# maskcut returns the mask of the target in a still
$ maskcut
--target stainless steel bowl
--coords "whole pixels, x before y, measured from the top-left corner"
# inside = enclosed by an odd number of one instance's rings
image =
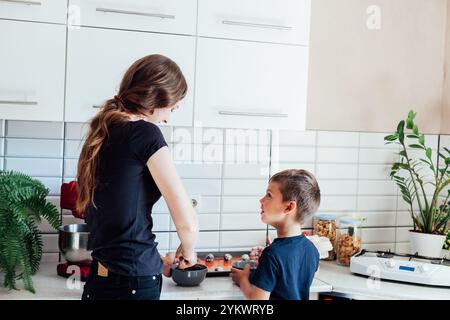
[[[59,234],[59,249],[64,258],[69,262],[75,262],[77,263],[86,261],[91,260],[91,251],[87,250],[87,248],[89,233],[87,226],[87,224],[69,224],[67,225],[63,225],[58,228]]]

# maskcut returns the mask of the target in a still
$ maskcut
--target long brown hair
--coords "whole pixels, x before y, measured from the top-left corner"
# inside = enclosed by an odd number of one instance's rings
[[[115,98],[107,100],[99,111],[90,122],[90,129],[80,155],[77,170],[78,194],[76,208],[77,212],[84,212],[90,203],[94,206],[95,180],[99,152],[104,141],[109,136],[108,125],[115,123],[127,121],[130,115],[146,116],[153,113],[153,109],[171,107],[184,97],[187,91],[187,83],[181,71],[175,62],[164,56],[155,54],[144,57],[134,62],[126,72],[121,82],[119,92]]]

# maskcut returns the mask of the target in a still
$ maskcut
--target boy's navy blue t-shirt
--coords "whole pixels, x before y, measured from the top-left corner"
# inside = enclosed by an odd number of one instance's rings
[[[303,235],[292,237],[278,238],[269,246],[264,249],[259,259],[259,263],[257,269],[250,279],[250,282],[255,286],[266,291],[271,292],[270,299],[273,300],[279,299],[288,300],[308,300],[310,287],[319,264],[319,254],[314,244]]]

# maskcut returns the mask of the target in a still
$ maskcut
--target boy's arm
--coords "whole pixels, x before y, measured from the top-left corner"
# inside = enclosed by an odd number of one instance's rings
[[[248,279],[249,278],[243,278],[240,283],[240,287],[242,292],[243,292],[245,298],[251,300],[268,300],[270,297],[270,292],[264,290],[252,285]]]

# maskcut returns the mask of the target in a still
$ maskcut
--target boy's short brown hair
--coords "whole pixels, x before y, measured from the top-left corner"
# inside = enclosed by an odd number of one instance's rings
[[[275,182],[279,184],[279,188],[284,202],[289,201],[296,201],[297,205],[297,215],[298,221],[302,223],[305,218],[317,211],[320,204],[320,198],[321,198],[319,186],[313,174],[305,170],[297,169],[288,169],[275,174],[270,178],[269,182]]]

